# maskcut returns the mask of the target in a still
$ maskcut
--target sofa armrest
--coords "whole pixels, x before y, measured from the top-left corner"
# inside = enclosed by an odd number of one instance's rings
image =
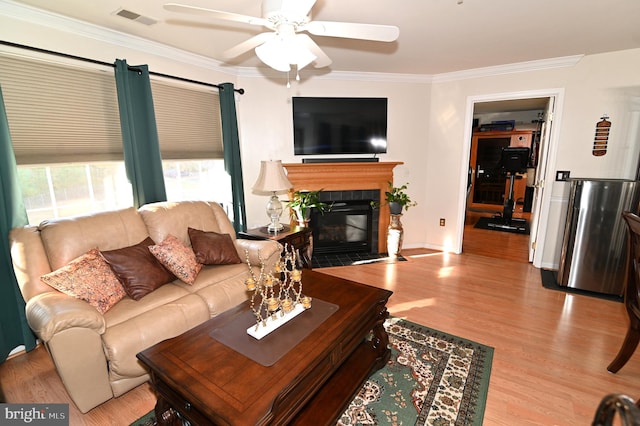
[[[283,247],[277,242],[269,240],[259,240],[237,239],[235,241],[237,249],[241,259],[246,262],[247,256],[245,250],[248,254],[248,260],[251,265],[259,266],[260,264],[259,257],[265,262],[265,266],[272,267],[280,256]]]
[[[100,335],[104,333],[106,328],[106,324],[103,316],[93,307],[84,301],[58,292],[48,292],[37,295],[29,300],[26,305],[26,314],[27,320],[30,326],[40,339],[47,343],[56,334],[62,331],[75,327],[91,329]]]

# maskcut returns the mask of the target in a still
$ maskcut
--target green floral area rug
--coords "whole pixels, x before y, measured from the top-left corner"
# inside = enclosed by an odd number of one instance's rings
[[[373,374],[361,389],[339,421],[339,426],[364,425],[482,425],[493,356],[493,348],[435,330],[398,318],[391,318],[384,323],[389,336],[392,352],[390,360],[386,366]]]
[[[482,425],[493,356],[493,348],[465,339],[435,330],[398,318],[390,318],[385,323],[391,346],[391,358],[386,366],[373,374],[360,390],[338,422],[337,426],[370,425],[431,425],[435,426],[460,425]],[[138,426],[155,424],[153,411],[132,424]]]

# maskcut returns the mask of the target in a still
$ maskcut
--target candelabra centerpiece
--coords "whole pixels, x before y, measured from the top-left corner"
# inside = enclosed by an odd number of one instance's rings
[[[259,256],[260,269],[257,274],[249,261],[248,252],[246,252],[248,266],[250,275],[245,281],[246,288],[252,293],[250,305],[256,319],[256,324],[247,329],[247,333],[256,339],[260,339],[311,307],[311,298],[302,294],[302,270],[298,268],[298,257],[294,248],[286,243],[280,258],[276,263],[272,271],[266,272],[263,259]]]

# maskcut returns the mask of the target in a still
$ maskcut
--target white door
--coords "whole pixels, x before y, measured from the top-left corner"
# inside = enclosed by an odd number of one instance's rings
[[[537,236],[539,227],[541,206],[545,184],[544,177],[545,177],[548,160],[549,142],[551,133],[555,103],[555,96],[549,97],[543,124],[541,129],[540,144],[538,151],[538,163],[535,172],[534,190],[532,206],[532,213],[530,223],[529,250],[529,262],[533,262],[534,257],[537,244]]]

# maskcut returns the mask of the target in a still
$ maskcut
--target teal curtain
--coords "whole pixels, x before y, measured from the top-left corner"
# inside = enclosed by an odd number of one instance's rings
[[[0,244],[0,361],[4,361],[12,350],[23,344],[28,352],[36,347],[36,340],[27,323],[25,313],[25,303],[21,295],[13,269],[10,254],[8,235],[12,228],[25,226],[29,223],[22,199],[22,195],[18,184],[17,169],[1,87],[0,90],[0,232],[2,240]]]
[[[162,167],[160,150],[148,69],[146,65],[129,67],[125,60],[115,60],[115,74],[124,152],[124,158],[127,175],[132,185],[134,201],[136,208],[148,203],[167,200]]]
[[[220,85],[219,92],[224,155],[225,169],[231,178],[233,206],[233,223],[236,232],[246,231],[246,215],[244,197],[242,169],[235,103],[234,87],[232,83],[224,83]]]

